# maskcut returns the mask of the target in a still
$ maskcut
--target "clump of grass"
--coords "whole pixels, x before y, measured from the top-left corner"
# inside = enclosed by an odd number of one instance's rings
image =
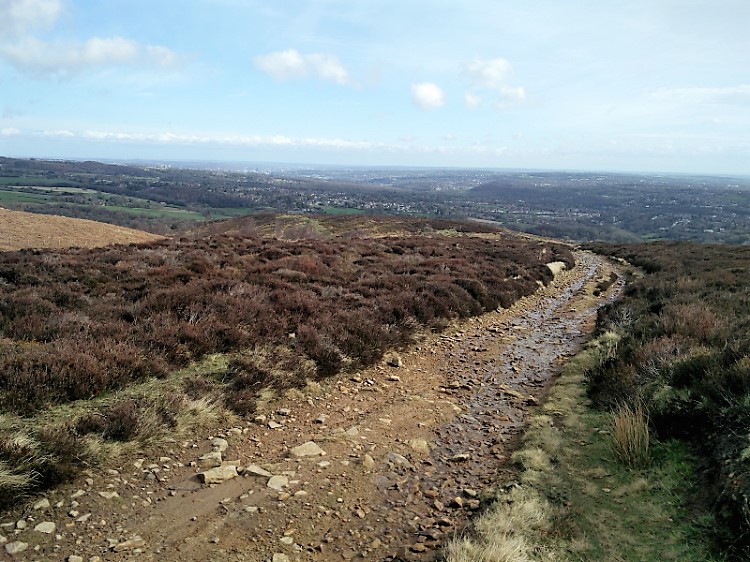
[[[495,502],[484,516],[475,522],[475,536],[452,540],[446,547],[446,558],[448,562],[526,562],[534,559],[531,555],[534,549],[526,540],[530,534],[548,529],[550,524],[551,510],[549,503],[530,487],[515,486],[498,495]]]
[[[638,469],[646,467],[650,461],[650,437],[648,416],[642,404],[638,403],[633,407],[623,404],[613,416],[611,424],[612,450],[615,457],[618,461],[631,468]]]

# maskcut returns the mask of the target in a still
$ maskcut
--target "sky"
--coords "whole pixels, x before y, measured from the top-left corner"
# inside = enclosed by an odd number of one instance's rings
[[[750,175],[750,0],[15,0],[0,0],[0,155],[18,157],[262,162],[378,166],[428,166],[665,172]]]

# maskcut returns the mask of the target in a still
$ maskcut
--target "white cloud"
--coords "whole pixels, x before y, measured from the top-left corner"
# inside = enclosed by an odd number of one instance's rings
[[[63,10],[60,0],[0,0],[0,36],[13,36],[20,35],[34,29],[44,29],[54,25]]]
[[[92,37],[82,42],[64,42],[42,39],[34,34],[54,27],[64,9],[60,0],[0,0],[0,58],[20,71],[42,78],[66,78],[88,68],[128,64],[137,64],[162,67],[172,66],[178,62],[178,56],[167,47],[155,45],[144,45],[124,37]]]
[[[512,102],[523,102],[526,98],[526,90],[522,87],[515,87],[505,86],[500,89],[500,93],[502,98],[507,101]]]
[[[466,145],[457,143],[455,135],[446,135],[441,139],[448,144],[431,145],[418,143],[416,138],[406,136],[393,143],[389,143],[366,140],[353,140],[341,138],[313,137],[292,137],[280,134],[270,135],[194,132],[91,130],[76,131],[65,129],[50,129],[50,130],[23,132],[27,136],[34,136],[57,139],[66,144],[75,141],[95,143],[100,146],[107,144],[126,144],[132,146],[147,147],[151,150],[161,146],[199,147],[203,149],[219,148],[223,149],[238,148],[276,148],[280,150],[301,150],[308,149],[340,152],[385,153],[392,155],[398,154],[410,156],[435,155],[442,157],[452,155],[460,158],[478,155],[497,156],[506,155],[509,149],[504,146],[495,146],[477,142]]]
[[[419,107],[424,110],[436,109],[445,105],[445,95],[442,89],[434,83],[425,82],[411,85],[411,90],[413,102]]]
[[[254,57],[254,63],[258,68],[276,80],[281,81],[306,78],[313,76],[342,85],[351,84],[352,82],[347,71],[335,55],[317,53],[303,54],[294,49],[284,50]]]
[[[60,129],[61,130],[46,130],[41,133],[42,136],[49,137],[68,138],[72,138],[77,135],[73,132],[68,130],[64,130]]]
[[[750,104],[750,84],[737,85],[739,86],[722,87],[663,88],[659,89],[652,93],[652,97],[660,101],[677,102],[683,102],[697,104],[738,104],[743,105]]]
[[[154,65],[163,67],[173,65],[178,59],[177,55],[165,47],[157,46],[144,46],[132,40],[121,37],[100,38],[95,36],[80,44],[67,44],[51,43],[32,37],[25,37],[12,44],[0,45],[0,56],[19,70],[39,77],[62,78],[68,77],[88,68],[132,64]]]
[[[297,50],[291,49],[289,50],[276,52],[265,55],[256,56],[254,60],[257,67],[269,74],[276,80],[286,80],[306,77],[309,73],[309,69],[303,56]]]
[[[146,45],[145,50],[146,58],[153,63],[162,67],[169,67],[177,65],[180,61],[180,57],[173,51],[167,47],[156,45]]]
[[[465,66],[465,73],[469,80],[472,90],[465,93],[465,102],[467,107],[473,110],[478,108],[481,104],[481,99],[476,91],[491,92],[498,96],[499,100],[495,107],[503,108],[526,101],[526,91],[523,87],[510,85],[510,79],[513,73],[513,68],[510,62],[503,58],[495,58],[493,59],[476,59]]]
[[[497,58],[486,60],[476,59],[466,66],[466,71],[474,88],[498,90],[503,87],[512,73],[512,66],[505,58]]]
[[[15,128],[2,128],[4,129],[0,130],[0,134],[4,136],[13,136],[18,135],[22,132],[19,129]]]
[[[466,106],[471,110],[475,110],[479,108],[482,102],[481,97],[471,92],[466,92],[464,97]]]
[[[292,148],[309,147],[339,149],[368,149],[381,146],[367,141],[353,141],[345,139],[312,137],[295,139],[284,135],[268,135],[206,134],[194,134],[163,132],[146,133],[136,132],[101,131],[91,130],[75,133],[65,130],[59,131],[46,131],[41,134],[48,136],[55,136],[66,138],[73,136],[87,140],[179,145],[226,145],[252,147],[265,146],[288,147]]]
[[[315,73],[319,78],[337,83],[342,85],[350,83],[348,74],[346,70],[341,64],[336,57],[330,55],[320,54],[307,55],[307,57]]]

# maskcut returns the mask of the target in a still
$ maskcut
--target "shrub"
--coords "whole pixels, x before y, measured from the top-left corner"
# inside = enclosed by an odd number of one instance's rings
[[[690,441],[705,459],[708,501],[714,502],[720,528],[733,530],[727,546],[738,560],[750,557],[750,466],[747,462],[747,436],[750,432],[750,311],[750,287],[747,282],[750,247],[703,245],[688,243],[655,243],[623,246],[592,245],[593,249],[619,257],[645,269],[647,275],[629,284],[622,304],[602,310],[598,323],[599,329],[615,329],[624,335],[615,358],[589,373],[589,393],[599,406],[614,407],[612,397],[631,401],[640,396],[649,412],[651,428],[660,436],[675,436]],[[628,311],[626,321],[616,315],[618,311]]]
[[[453,319],[479,314],[498,305],[509,306],[519,297],[533,292],[550,274],[544,264],[548,259],[573,260],[568,248],[552,244],[504,239],[487,240],[473,237],[443,236],[434,232],[483,232],[492,230],[476,225],[414,219],[368,219],[364,224],[376,234],[368,238],[348,236],[362,228],[362,219],[310,219],[265,217],[240,219],[195,235],[134,247],[0,253],[0,337],[12,340],[14,345],[0,353],[0,405],[25,416],[51,405],[93,397],[150,377],[159,377],[212,353],[287,344],[288,335],[307,325],[316,337],[301,338],[296,360],[306,356],[316,363],[318,377],[331,376],[345,367],[371,365],[390,347],[404,345],[419,328],[439,329]],[[284,233],[301,225],[305,235],[293,242],[256,237],[263,231],[272,232],[278,224]]]
[[[302,351],[311,359],[315,362],[316,368],[316,376],[319,378],[324,378],[332,376],[338,373],[342,368],[344,364],[343,358],[339,350],[326,338],[318,333],[313,327],[307,326],[302,326],[297,331],[296,338]]]
[[[103,414],[106,422],[102,436],[106,439],[118,441],[127,441],[133,438],[137,434],[140,417],[140,411],[134,400],[126,400],[114,404],[107,409]]]

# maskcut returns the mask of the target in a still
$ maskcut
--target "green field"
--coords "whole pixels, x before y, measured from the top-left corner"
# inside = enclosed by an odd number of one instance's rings
[[[26,203],[39,204],[45,204],[49,202],[53,199],[54,196],[5,190],[0,189],[0,205],[7,204],[22,204]]]
[[[236,207],[232,208],[213,208],[206,212],[206,216],[202,218],[208,218],[212,220],[231,218],[249,215],[259,211],[256,209],[245,207]]]
[[[168,219],[191,220],[199,221],[205,218],[201,213],[186,210],[174,207],[157,207],[153,208],[131,207],[116,205],[104,205],[102,208],[110,211],[128,213],[127,214],[151,218]],[[87,205],[79,205],[82,207],[87,207]]]
[[[148,200],[107,194],[88,189],[63,187],[23,186],[22,191],[11,187],[0,188],[0,205],[25,210],[24,206],[34,206],[29,211],[38,211],[40,207],[52,213],[61,204],[85,209],[94,206],[108,211],[125,213],[132,216],[161,219],[199,221],[205,219],[204,215],[195,211],[191,211],[172,206],[163,206]],[[247,214],[247,210],[243,213],[231,208],[229,213],[217,213],[217,217],[224,218]],[[85,199],[75,197],[82,195]]]
[[[44,192],[52,194],[81,194],[85,195],[98,194],[101,193],[95,190],[86,188],[53,186],[31,185],[16,185],[15,184],[7,186],[11,188],[20,187],[23,191],[30,190]]]
[[[61,184],[68,184],[72,182],[59,178],[49,178],[37,176],[19,177],[21,176],[0,176],[0,186],[58,186]]]

